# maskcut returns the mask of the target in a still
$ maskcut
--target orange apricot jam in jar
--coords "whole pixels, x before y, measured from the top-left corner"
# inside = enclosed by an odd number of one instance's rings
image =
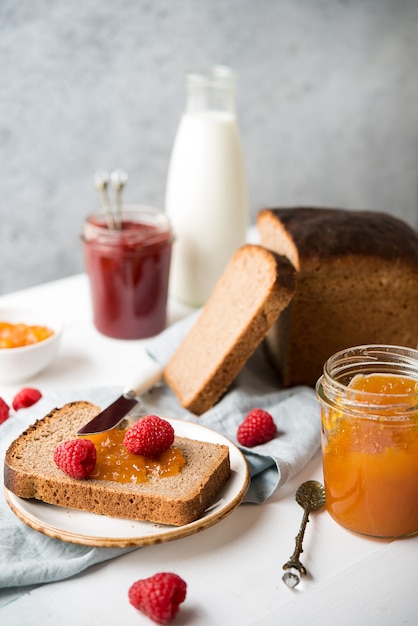
[[[323,376],[318,381],[316,391],[321,406],[323,467],[327,510],[338,523],[347,529],[370,536],[382,538],[399,538],[418,533],[418,351],[398,346],[368,345],[351,348],[337,353],[325,363]]]
[[[158,457],[154,458],[129,453],[123,444],[124,436],[129,428],[113,428],[115,429],[92,435],[84,435],[83,438],[88,438],[94,443],[97,454],[96,466],[89,478],[104,480],[108,480],[120,483],[133,483],[146,482],[151,475],[162,478],[176,475],[180,472],[186,461],[180,449],[172,446]]]
[[[0,321],[0,349],[22,347],[43,341],[53,335],[54,331],[46,326],[34,325],[29,325],[22,323],[16,323],[16,324],[3,321]]]

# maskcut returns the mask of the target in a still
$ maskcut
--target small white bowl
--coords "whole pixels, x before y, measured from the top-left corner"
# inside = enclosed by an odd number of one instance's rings
[[[12,383],[21,382],[32,377],[48,366],[56,356],[63,329],[62,323],[54,316],[47,312],[7,307],[0,307],[0,322],[21,323],[28,325],[37,325],[49,327],[53,331],[53,335],[42,341],[26,346],[11,348],[0,348],[0,383]]]

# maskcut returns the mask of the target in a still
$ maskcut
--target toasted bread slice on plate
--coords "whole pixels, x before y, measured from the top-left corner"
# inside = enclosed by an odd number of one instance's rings
[[[54,464],[53,456],[56,446],[67,440],[74,439],[78,428],[100,412],[100,408],[88,402],[79,401],[70,403],[52,411],[27,429],[12,443],[6,453],[4,467],[4,481],[6,489],[19,498],[34,499],[54,505],[115,518],[146,521],[167,525],[182,526],[198,520],[215,501],[231,475],[229,442],[216,443],[208,435],[208,441],[203,440],[205,433],[213,433],[209,429],[177,420],[169,420],[177,432],[176,423],[181,431],[200,428],[197,439],[176,435],[173,446],[179,448],[187,462],[177,475],[164,477],[150,475],[147,481],[136,483],[121,483],[108,480],[86,479],[74,479],[67,475]],[[249,477],[244,471],[245,477],[233,504],[237,506],[244,496]]]

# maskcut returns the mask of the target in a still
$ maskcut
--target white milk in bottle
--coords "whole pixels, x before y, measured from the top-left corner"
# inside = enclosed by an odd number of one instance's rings
[[[187,78],[187,107],[181,119],[175,140],[169,168],[166,193],[166,212],[171,222],[175,237],[170,274],[170,293],[179,300],[191,306],[199,306],[205,303],[235,250],[245,242],[249,216],[248,190],[240,136],[235,109],[235,76],[229,68],[217,66],[205,73],[188,73]]]

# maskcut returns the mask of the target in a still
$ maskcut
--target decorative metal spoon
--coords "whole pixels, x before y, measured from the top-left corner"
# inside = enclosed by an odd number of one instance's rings
[[[115,192],[116,203],[115,201],[116,209],[116,228],[121,229],[122,227],[122,193],[123,189],[127,182],[128,176],[126,172],[120,169],[116,169],[116,170],[112,172],[110,177],[113,188]]]
[[[317,510],[323,507],[325,503],[325,491],[322,484],[314,480],[310,480],[301,484],[296,493],[295,498],[298,504],[304,509],[304,513],[298,534],[295,541],[295,549],[288,562],[283,565],[283,569],[286,570],[282,578],[285,583],[288,587],[293,588],[299,584],[301,577],[307,574],[306,569],[299,560],[299,556],[303,551],[302,544],[310,512]]]
[[[109,175],[107,171],[103,170],[98,170],[94,176],[94,181],[96,189],[99,191],[102,201],[103,206],[105,210],[105,217],[107,225],[109,229],[114,229],[115,227],[111,206],[108,195]]]

